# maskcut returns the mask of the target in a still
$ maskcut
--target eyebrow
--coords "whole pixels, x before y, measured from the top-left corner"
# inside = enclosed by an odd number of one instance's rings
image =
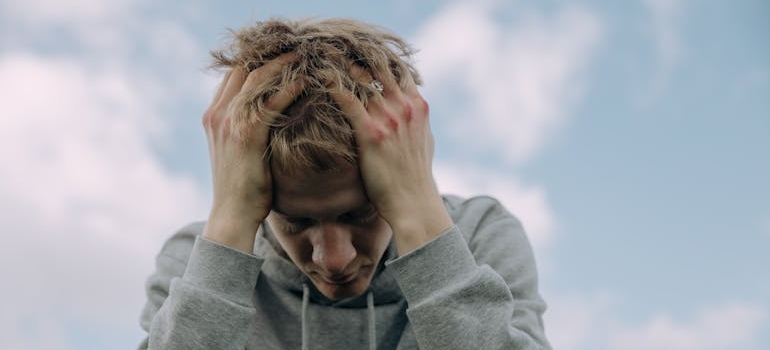
[[[362,215],[367,213],[374,208],[373,203],[367,201],[362,204],[357,206],[338,215],[338,216],[349,215]],[[307,218],[310,216],[304,215],[298,215],[291,213],[286,213],[278,209],[274,208],[271,210],[280,216],[285,219]]]

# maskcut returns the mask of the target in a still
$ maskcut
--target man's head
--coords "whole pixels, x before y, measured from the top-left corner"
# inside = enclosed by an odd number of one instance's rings
[[[281,76],[260,85],[249,93],[247,106],[234,112],[233,133],[242,133],[260,121],[253,116],[269,114],[275,117],[270,125],[270,139],[266,154],[273,173],[273,209],[268,220],[283,251],[310,279],[320,292],[334,300],[358,296],[366,291],[392,236],[391,230],[369,201],[359,173],[357,153],[353,129],[330,95],[328,85],[335,85],[354,92],[366,107],[368,98],[378,92],[367,82],[358,81],[351,76],[351,65],[357,65],[376,78],[392,75],[403,88],[409,75],[417,83],[421,80],[409,62],[412,51],[403,40],[378,27],[350,20],[295,20],[272,20],[233,32],[233,42],[224,50],[213,52],[216,67],[244,67],[250,71],[283,54],[291,53],[294,57]],[[303,79],[305,88],[289,108],[283,111],[268,111],[264,104],[265,98],[298,79]]]
[[[330,170],[339,165],[337,161],[355,165],[357,161],[353,131],[342,113],[329,96],[328,82],[336,82],[340,86],[355,92],[366,106],[368,97],[375,92],[371,85],[357,81],[351,75],[349,65],[355,64],[365,69],[374,77],[381,77],[391,73],[399,84],[405,84],[405,76],[410,75],[416,83],[420,83],[419,75],[410,63],[413,50],[400,38],[379,27],[349,19],[303,20],[286,20],[272,19],[233,32],[232,42],[225,49],[211,52],[215,60],[213,66],[222,68],[245,67],[250,71],[285,53],[292,53],[297,56],[293,63],[287,66],[279,77],[260,86],[252,92],[251,105],[257,115],[270,112],[276,116],[271,124],[271,138],[267,154],[273,167],[287,173]],[[264,108],[264,99],[297,79],[304,79],[307,87],[286,111],[271,111]],[[233,126],[235,132],[240,132],[256,122],[246,113],[240,113]]]

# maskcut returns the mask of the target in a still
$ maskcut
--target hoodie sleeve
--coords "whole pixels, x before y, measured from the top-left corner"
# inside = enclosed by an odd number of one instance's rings
[[[497,201],[487,197],[476,197],[454,207],[449,203],[448,208],[456,224],[441,236],[413,251],[387,263],[409,303],[407,314],[421,350],[443,349],[551,349],[544,333],[542,315],[546,307],[538,292],[536,267],[532,249],[519,221],[505,210]]]
[[[253,293],[262,261],[254,256],[237,251],[203,238],[198,234],[202,229],[202,224],[195,224],[187,227],[176,234],[166,243],[156,260],[156,271],[148,278],[146,288],[148,298],[142,313],[140,324],[148,334],[137,349],[162,349],[166,350],[181,349],[236,349],[241,350],[245,347],[254,318]]]

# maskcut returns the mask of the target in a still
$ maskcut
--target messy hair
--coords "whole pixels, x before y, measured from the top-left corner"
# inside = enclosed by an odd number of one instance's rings
[[[226,68],[243,67],[250,72],[282,54],[292,52],[297,56],[294,62],[285,66],[281,75],[256,87],[234,111],[233,133],[242,134],[264,120],[255,120],[255,116],[270,115],[270,139],[266,155],[274,168],[287,173],[330,170],[338,168],[341,162],[353,165],[357,164],[354,133],[346,118],[329,94],[329,82],[354,93],[366,106],[368,97],[378,93],[368,82],[355,81],[350,73],[350,63],[355,64],[365,69],[374,77],[392,75],[403,89],[409,75],[416,84],[421,84],[419,75],[411,63],[414,50],[403,40],[383,28],[349,19],[307,19],[297,20],[271,19],[242,29],[230,31],[230,41],[224,49],[212,51],[213,68]],[[305,89],[285,111],[270,111],[265,104],[266,99],[298,78],[306,80]]]

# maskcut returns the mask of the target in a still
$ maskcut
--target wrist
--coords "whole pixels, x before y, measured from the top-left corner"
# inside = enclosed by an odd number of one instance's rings
[[[411,201],[405,200],[404,203],[412,203],[409,205],[405,204],[388,218],[386,218],[393,232],[394,239],[399,255],[403,255],[421,246],[437,237],[447,230],[454,224],[446,209],[443,204],[441,197],[437,196],[428,201]]]
[[[203,232],[203,237],[229,247],[249,254],[253,254],[253,247],[255,240],[256,233],[262,220],[255,220],[243,215],[233,215],[216,210],[212,210]]]

